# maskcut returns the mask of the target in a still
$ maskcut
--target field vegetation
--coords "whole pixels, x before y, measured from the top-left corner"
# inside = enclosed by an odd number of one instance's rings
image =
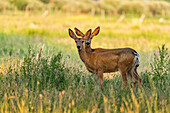
[[[39,13],[38,12],[46,10],[53,12],[59,11],[73,13],[82,13],[86,14],[89,13],[100,14],[104,11],[107,15],[114,14],[116,17],[118,14],[122,14],[122,12],[125,12],[127,14],[134,16],[134,15],[139,16],[142,14],[153,17],[153,16],[168,15],[166,16],[170,15],[170,7],[169,0],[162,1],[156,0],[151,0],[147,1],[143,0],[139,1],[140,0],[33,0],[35,1],[29,0],[2,0],[0,3],[0,11],[2,12],[6,12],[6,10],[12,10],[10,11],[17,10],[29,12],[28,11]]]
[[[69,1],[65,0],[61,1],[54,0],[52,3],[47,0],[37,0],[33,2],[29,2],[29,0],[18,0],[15,2],[12,0],[6,0],[4,1],[0,1],[0,5],[5,7],[1,9],[0,20],[0,112],[4,113],[11,112],[52,112],[56,113],[61,112],[102,112],[100,113],[107,112],[136,112],[134,113],[143,112],[162,112],[166,113],[170,112],[170,50],[170,20],[169,18],[170,10],[169,11],[170,3],[166,1],[153,1],[147,2],[131,1],[122,2],[107,0],[96,2],[80,0],[81,1]],[[98,36],[94,37],[92,44],[92,48],[102,47],[103,48],[111,48],[130,47],[136,49],[140,55],[141,61],[138,71],[142,78],[143,84],[139,89],[138,85],[135,89],[131,89],[132,83],[128,84],[127,88],[123,88],[120,73],[110,73],[104,75],[104,89],[101,90],[100,85],[95,76],[88,72],[79,57],[78,54],[75,43],[68,35],[68,28],[74,29],[75,26],[85,33],[90,28],[94,30],[98,25],[102,28]],[[93,6],[97,7],[94,15],[90,14]],[[37,9],[28,8],[28,12],[26,7],[31,7],[34,2]],[[76,5],[71,11],[67,11],[68,7]],[[50,9],[49,13],[44,16],[44,10]],[[105,10],[106,14],[101,16],[101,10]],[[141,21],[141,15],[145,14],[145,18]],[[79,6],[80,13],[75,10]],[[112,16],[108,13],[113,11]],[[54,11],[57,6],[57,13]],[[37,6],[37,4],[41,4],[42,6]],[[147,8],[143,6],[147,4]],[[125,15],[121,13],[125,11]],[[163,17],[163,21],[159,20]]]

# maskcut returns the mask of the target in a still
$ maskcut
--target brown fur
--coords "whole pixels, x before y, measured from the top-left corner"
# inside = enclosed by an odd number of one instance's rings
[[[109,51],[103,51],[103,50],[99,52],[87,52],[86,50],[86,67],[91,68],[89,69],[93,70],[93,73],[97,73],[98,77],[99,76],[101,87],[103,86],[103,73],[108,73],[113,72],[120,71],[120,72],[122,76],[123,84],[126,85],[127,85],[127,74],[129,74],[128,71],[133,74],[129,75],[132,80],[134,72],[131,72],[134,65],[134,60],[135,56],[132,53],[133,50],[129,48],[122,48],[120,49],[113,49]],[[136,79],[135,77],[135,82],[137,82],[138,78]],[[87,49],[87,47],[84,48]]]

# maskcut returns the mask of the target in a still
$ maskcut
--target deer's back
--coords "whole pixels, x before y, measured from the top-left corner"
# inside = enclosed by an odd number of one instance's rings
[[[113,72],[118,71],[119,67],[122,65],[126,66],[133,65],[135,55],[134,54],[138,53],[134,50],[130,48],[119,48],[117,49],[107,49],[105,52],[104,50],[99,52],[99,51],[89,53],[88,56],[89,54],[88,64],[89,62],[89,67],[96,70],[99,69],[103,69],[104,72]]]

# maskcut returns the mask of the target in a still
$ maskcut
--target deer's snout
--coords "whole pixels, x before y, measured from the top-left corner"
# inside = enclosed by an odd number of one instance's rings
[[[78,49],[80,49],[80,46],[77,46]]]
[[[90,42],[86,42],[87,45],[90,45]]]

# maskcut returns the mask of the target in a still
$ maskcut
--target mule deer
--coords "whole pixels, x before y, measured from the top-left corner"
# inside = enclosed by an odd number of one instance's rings
[[[91,29],[87,31],[88,32],[84,35],[81,31],[76,28],[75,29],[77,35],[83,37],[81,38],[85,39],[85,54],[84,54],[86,57],[86,67],[88,67],[93,73],[96,72],[100,81],[100,84],[103,89],[103,73],[106,73],[120,71],[122,78],[123,84],[126,85],[127,83],[127,77],[132,81],[134,82],[134,87],[136,83],[142,84],[141,83],[141,79],[138,73],[137,72],[137,68],[139,65],[140,57],[139,59],[139,54],[134,50],[130,48],[126,48],[110,49],[104,49],[100,48],[94,49],[91,48],[91,39],[99,33],[100,27],[97,27],[91,35]]]
[[[83,44],[85,41],[85,39],[88,37],[78,38],[77,38],[73,31],[71,29],[67,30],[69,31],[69,36],[73,39],[75,40],[79,55],[81,60],[82,60],[86,67],[89,72],[94,73],[94,71],[88,67],[86,55],[85,48]],[[87,33],[86,36],[89,36]]]

